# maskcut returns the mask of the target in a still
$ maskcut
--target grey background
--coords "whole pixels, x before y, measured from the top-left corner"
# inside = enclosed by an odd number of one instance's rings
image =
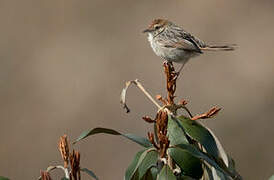
[[[164,95],[164,77],[162,69],[162,60],[154,55],[145,37],[141,32],[153,19],[158,17],[170,19],[206,42],[217,43],[236,43],[240,48],[233,52],[208,53],[194,59],[186,65],[178,84],[177,95],[189,100],[189,107],[194,114],[205,112],[214,104],[224,108],[216,118],[205,122],[217,135],[225,148],[235,159],[238,170],[245,179],[267,179],[274,171],[273,143],[274,71],[274,51],[273,47],[274,35],[274,2],[270,0],[233,0],[229,1],[219,0],[198,0],[194,1],[180,0],[167,1],[161,0],[118,0],[112,1],[108,0],[50,0],[46,1],[28,0],[0,0],[0,120],[0,174],[15,179],[37,179],[40,169],[45,169],[49,165],[55,165],[62,162],[57,147],[58,138],[65,133],[73,140],[84,130],[100,126],[114,128],[123,132],[130,132],[145,136],[152,126],[145,123],[140,118],[145,115],[154,116],[156,109],[143,95],[138,89],[131,88],[128,95],[128,101],[133,113],[125,114],[119,103],[119,95],[125,81],[138,78],[153,95],[160,94]],[[81,165],[93,170],[103,180],[123,179],[124,171],[140,147],[122,138],[105,135],[97,135],[82,142],[75,146],[81,153]],[[52,175],[60,176],[62,172],[58,171]],[[84,174],[83,179],[89,179]]]

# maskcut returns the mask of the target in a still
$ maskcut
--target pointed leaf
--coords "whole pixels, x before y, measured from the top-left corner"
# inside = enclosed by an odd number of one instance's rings
[[[130,166],[127,170],[125,176],[125,180],[131,180],[134,175],[135,177],[135,174],[139,167],[142,163],[144,159],[145,159],[149,152],[156,151],[156,149],[154,148],[150,148],[148,149],[147,149],[141,153],[140,153],[141,151],[137,153],[133,161]],[[136,162],[136,159],[138,159],[138,161],[134,169],[133,168]],[[138,176],[139,178],[139,175]]]
[[[231,180],[231,177],[226,174],[223,173],[212,166],[211,165],[211,170],[213,177],[214,180],[219,180],[217,179],[224,180]]]
[[[203,170],[201,161],[197,158],[193,156],[189,153],[187,152],[183,152],[182,150],[174,148],[169,148],[168,151],[170,155],[175,162],[180,168],[184,175],[190,176],[191,177],[197,179],[201,178],[203,174]]]
[[[214,138],[208,130],[199,123],[183,116],[178,117],[187,134],[195,140],[202,144],[203,146],[209,154],[215,157],[220,157],[220,153]]]
[[[96,134],[102,133],[116,135],[120,135],[120,133],[114,130],[105,128],[99,128],[101,127],[97,128],[96,128],[82,132],[80,136],[74,141],[74,145],[77,142],[86,138],[89,136]]]
[[[88,137],[89,136],[96,134],[102,133],[114,135],[120,135],[130,140],[139,144],[144,147],[151,147],[152,145],[149,140],[143,137],[138,136],[133,134],[123,134],[115,130],[110,129],[106,128],[93,128],[95,129],[88,130],[83,132],[73,143],[74,144],[81,140],[82,140]]]
[[[221,163],[224,163],[228,168],[229,166],[229,159],[227,155],[216,136],[215,136],[211,130],[202,124],[197,121],[194,121],[190,119],[183,116],[178,117],[178,118],[182,124],[182,125],[185,129],[186,133],[192,138],[201,144],[208,154],[210,155],[219,161],[224,161]],[[231,171],[236,173],[236,169],[231,167]]]
[[[142,146],[146,148],[152,147],[152,145],[150,141],[146,138],[132,134],[122,134],[120,135]]]
[[[170,141],[170,145],[183,144],[188,144],[188,141],[184,133],[184,130],[180,127],[179,127],[177,122],[176,122],[177,120],[173,118],[169,115],[168,120],[168,127],[167,129],[168,133],[168,137]]]
[[[141,155],[142,155],[145,150],[140,150],[142,151],[137,152],[135,156],[130,164],[127,169],[125,173],[125,180],[130,180],[134,173],[134,169],[135,170]]]
[[[226,153],[217,137],[214,134],[210,129],[203,125],[203,127],[207,129],[210,132],[214,139],[218,148],[220,156],[219,158],[213,157],[216,158],[216,163],[217,161],[219,165],[225,169],[227,169],[234,178],[234,179],[241,180],[242,178],[240,174],[236,171],[235,167],[235,163],[233,159],[229,156]],[[222,173],[213,167],[213,169],[215,169],[217,173],[218,174],[222,174]]]
[[[172,158],[179,166],[184,173],[186,175],[191,176],[196,178],[200,178],[201,177],[203,173],[202,164],[200,160],[191,154],[187,152],[178,151],[172,148],[168,150]],[[171,146],[179,144],[189,144],[189,143],[183,129],[182,125],[180,124],[180,126],[178,125],[180,122],[176,119],[169,116],[168,125],[168,137],[170,141]]]
[[[233,162],[232,158],[227,155],[218,139],[210,129],[197,121],[194,121],[190,119],[183,116],[181,116],[177,118],[184,128],[187,134],[192,138],[201,144],[207,153],[217,161],[219,165],[226,169],[228,167],[230,174],[233,175],[238,178],[241,179],[241,177],[237,172],[234,165],[233,166]],[[216,168],[216,173],[214,174],[220,174],[220,173]]]
[[[205,153],[200,151],[200,150],[193,146],[192,145],[180,144],[181,145],[176,145],[175,147],[183,151],[189,152],[189,153],[198,158],[205,161],[212,166],[223,173],[228,176],[234,176],[228,169],[227,167],[222,164],[221,164],[210,157]]]
[[[141,178],[142,178],[146,173],[152,166],[156,166],[156,165],[158,158],[158,152],[156,151],[151,151],[147,153],[147,154],[140,165],[138,169],[140,179]]]
[[[233,169],[227,168],[227,166],[221,161],[215,160],[220,167],[225,170],[226,173],[225,173],[217,168],[209,164],[205,163],[206,170],[208,175],[213,177],[213,180],[219,179],[222,180],[230,180],[231,178],[231,177],[235,180],[242,180],[242,177]]]
[[[202,180],[231,180],[231,176],[228,175],[218,170],[212,166],[205,162],[204,165],[204,174],[202,178]]]
[[[170,166],[165,165],[164,166],[160,172],[157,178],[157,180],[176,180],[176,176],[174,175],[172,171],[169,167]]]
[[[96,180],[98,180],[97,176],[94,174],[96,173],[94,173],[90,170],[86,168],[83,168],[79,169],[83,172],[84,172],[95,179]]]

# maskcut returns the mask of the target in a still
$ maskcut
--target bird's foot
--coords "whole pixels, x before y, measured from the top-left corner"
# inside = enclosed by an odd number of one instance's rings
[[[173,79],[176,80],[179,76],[181,72],[179,70],[178,72],[174,72],[174,76]]]

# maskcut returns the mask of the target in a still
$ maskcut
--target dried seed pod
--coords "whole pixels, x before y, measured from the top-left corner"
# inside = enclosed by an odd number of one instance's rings
[[[70,174],[73,179],[75,180],[79,180],[81,179],[80,174],[80,153],[78,151],[74,151],[73,149],[73,151],[70,155],[70,160],[71,170],[71,174]]]
[[[67,139],[67,135],[64,135],[60,137],[59,145],[58,148],[61,154],[62,158],[64,162],[64,168],[67,168],[68,167],[69,159],[69,145]]]

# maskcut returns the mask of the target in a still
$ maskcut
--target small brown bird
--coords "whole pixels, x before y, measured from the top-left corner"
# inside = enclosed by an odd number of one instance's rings
[[[162,58],[167,61],[181,63],[182,65],[177,74],[179,74],[186,62],[192,57],[197,56],[201,54],[205,51],[230,51],[235,49],[235,45],[224,45],[220,46],[216,45],[209,45],[200,40],[184,30],[184,29],[178,26],[170,21],[163,19],[154,19],[147,29],[142,32],[149,34],[148,35],[148,40],[152,48],[156,55]]]

